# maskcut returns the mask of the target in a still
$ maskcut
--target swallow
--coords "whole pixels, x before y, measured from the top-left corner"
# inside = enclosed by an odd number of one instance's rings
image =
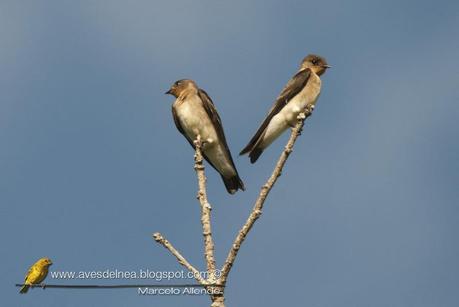
[[[172,106],[172,113],[175,124],[180,133],[183,134],[193,148],[195,148],[194,142],[199,134],[202,141],[202,152],[205,159],[221,176],[228,193],[233,194],[239,189],[245,190],[244,184],[239,176],[227,144],[221,120],[213,102],[209,96],[204,90],[199,88],[193,80],[185,79],[176,81],[166,93],[174,96],[176,99]]]
[[[278,97],[259,128],[248,144],[240,153],[240,155],[249,154],[251,163],[255,163],[265,149],[286,130],[290,127],[294,127],[297,122],[297,116],[307,108],[314,107],[321,90],[321,81],[320,76],[330,67],[325,59],[319,55],[310,54],[304,58],[298,71],[288,82]]]

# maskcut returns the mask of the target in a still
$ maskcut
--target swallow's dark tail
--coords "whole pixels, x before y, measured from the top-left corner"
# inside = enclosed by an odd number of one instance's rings
[[[236,193],[238,189],[242,189],[240,190],[245,191],[244,183],[242,181],[237,174],[236,176],[235,176],[231,178],[226,178],[222,176],[222,179],[228,192],[228,193],[232,194]]]
[[[23,294],[27,293],[27,292],[29,288],[29,286],[27,285],[23,285],[21,289],[20,288],[20,293]]]
[[[252,164],[255,163],[263,152],[263,149],[259,148],[255,148],[249,153],[250,161]]]
[[[243,154],[249,153],[250,161],[252,164],[255,163],[263,152],[263,149],[255,147],[253,149],[250,145],[252,144],[250,144],[240,152],[240,155],[245,155]]]
[[[250,142],[245,148],[243,148],[239,154],[239,155],[243,155],[246,154],[250,152],[253,146],[254,145]]]
[[[256,162],[261,154],[263,153],[263,149],[257,147],[258,143],[258,139],[257,139],[254,137],[244,149],[243,148],[239,154],[239,155],[243,155],[249,153],[250,161],[252,164]]]

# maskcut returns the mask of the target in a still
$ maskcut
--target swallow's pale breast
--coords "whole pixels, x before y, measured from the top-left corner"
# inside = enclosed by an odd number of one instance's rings
[[[213,124],[202,105],[202,103],[198,96],[193,96],[184,101],[176,100],[173,105],[173,107],[176,111],[182,125],[182,127],[187,137],[192,140],[195,140],[199,134],[203,142],[203,151],[214,166],[224,177],[228,178],[236,176],[236,172],[227,156],[225,147],[219,139],[217,132]]]

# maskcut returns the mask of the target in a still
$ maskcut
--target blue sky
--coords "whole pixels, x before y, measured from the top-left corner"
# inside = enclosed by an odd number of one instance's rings
[[[29,266],[43,255],[53,259],[52,271],[131,270],[141,269],[174,271],[181,269],[174,259],[151,239],[152,232],[161,231],[195,266],[204,267],[192,148],[175,129],[170,110],[173,98],[163,94],[174,80],[191,77],[212,96],[222,119],[228,141],[247,191],[233,196],[227,194],[218,175],[208,167],[209,199],[213,205],[216,257],[221,266],[233,239],[249,213],[259,189],[269,175],[288,135],[274,143],[254,166],[237,154],[254,132],[274,100],[307,53],[319,53],[333,66],[323,77],[323,90],[313,116],[309,119],[282,176],[266,202],[264,213],[244,244],[228,281],[227,306],[275,306],[290,304],[318,307],[354,306],[458,306],[459,247],[456,239],[459,228],[459,148],[458,139],[459,93],[459,4],[455,1],[257,1],[208,1],[1,1],[0,6],[0,91],[0,234],[3,244],[1,273],[2,301],[9,306],[202,306],[209,302],[205,296],[138,296],[136,290],[91,290],[35,289],[26,295],[19,295],[13,283],[21,282]],[[82,281],[59,281],[48,278],[49,283],[74,283]],[[93,280],[89,283],[124,282]]]

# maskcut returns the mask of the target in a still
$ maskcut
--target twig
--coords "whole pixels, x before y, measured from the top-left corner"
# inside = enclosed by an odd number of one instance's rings
[[[289,155],[292,152],[295,141],[301,133],[304,124],[304,120],[312,114],[313,107],[308,109],[298,115],[298,120],[295,126],[292,130],[291,135],[271,175],[267,181],[262,187],[254,206],[247,220],[240,230],[236,238],[233,243],[229,253],[222,268],[220,277],[217,283],[225,286],[227,278],[237,256],[239,250],[247,235],[253,226],[257,219],[261,216],[264,203],[271,189],[280,175]]]
[[[194,168],[197,174],[198,184],[199,188],[197,198],[199,200],[201,207],[201,221],[203,230],[204,244],[204,252],[207,265],[207,269],[209,276],[206,282],[213,283],[216,279],[216,265],[214,255],[214,244],[211,229],[211,206],[207,200],[206,183],[205,168],[203,164],[202,147],[202,142],[199,134],[197,138],[194,142],[195,148],[195,156],[194,154],[195,163]]]
[[[156,242],[160,244],[172,253],[177,259],[179,263],[193,273],[194,278],[201,284],[203,285],[207,285],[207,284],[206,280],[202,278],[200,272],[194,267],[175,249],[170,242],[166,239],[158,232],[153,234],[153,237]]]

